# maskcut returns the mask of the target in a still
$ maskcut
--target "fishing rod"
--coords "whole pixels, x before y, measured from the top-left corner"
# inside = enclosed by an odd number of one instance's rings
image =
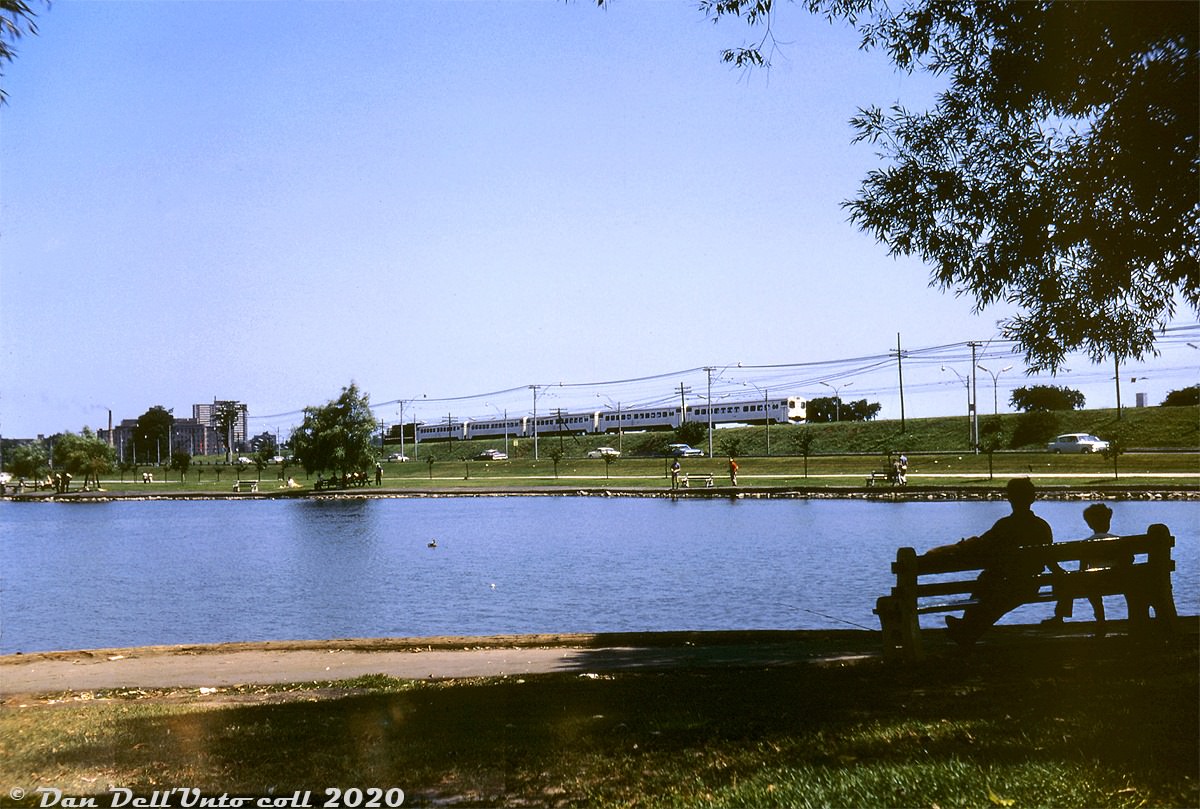
[[[862,629],[875,632],[874,628],[865,626],[861,624],[817,611],[786,602],[777,602],[778,605],[805,612],[825,618],[834,621],[847,624]]]

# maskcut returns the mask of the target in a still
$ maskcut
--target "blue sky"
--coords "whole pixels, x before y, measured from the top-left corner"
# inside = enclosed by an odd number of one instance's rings
[[[1055,380],[1027,379],[997,334],[1003,307],[974,316],[969,300],[928,288],[926,267],[888,258],[885,249],[847,223],[841,205],[876,161],[870,146],[851,144],[850,117],[865,104],[924,106],[934,89],[926,77],[897,74],[880,54],[863,54],[852,31],[785,5],[775,24],[782,49],[771,71],[745,75],[720,63],[719,51],[757,36],[736,21],[712,25],[690,3],[484,2],[422,3],[60,2],[40,12],[38,36],[24,38],[3,79],[10,101],[0,112],[0,433],[14,437],[100,426],[162,405],[188,417],[193,403],[232,398],[249,403],[253,431],[288,431],[302,407],[327,402],[352,380],[370,395],[384,421],[398,418],[399,401],[424,420],[528,411],[537,384],[540,408],[588,408],[669,399],[680,383],[705,396],[711,367],[715,396],[788,392],[880,400],[884,417],[899,417],[896,367],[887,357],[901,333],[908,417],[962,413],[971,339],[992,369],[1013,365],[997,382],[1001,411],[1013,386],[1047,381],[1084,389],[1090,407],[1114,405],[1113,369],[1080,359]],[[1152,362],[1123,369],[1123,404],[1144,391],[1151,403],[1195,381],[1200,332],[1184,330]],[[980,411],[992,412],[992,380],[980,371]]]

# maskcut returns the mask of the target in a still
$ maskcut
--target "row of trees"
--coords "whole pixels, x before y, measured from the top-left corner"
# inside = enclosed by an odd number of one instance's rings
[[[1077,390],[1058,386],[1039,385],[1014,389],[1010,396],[1010,403],[1015,409],[1025,412],[1046,412],[1082,409],[1086,401],[1083,393]],[[1200,384],[1181,389],[1170,391],[1161,404],[1166,407],[1196,405],[1200,403]]]
[[[305,408],[302,425],[292,434],[292,455],[307,474],[326,472],[342,475],[368,470],[378,461],[372,438],[376,425],[368,397],[352,382],[337,398],[323,405]],[[82,485],[99,485],[100,476],[118,466],[114,449],[85,426],[80,434],[67,433],[56,437],[51,455],[41,443],[19,445],[8,452],[7,469],[18,477],[37,480],[45,474],[49,464],[72,475]],[[1010,402],[1026,413],[1011,436],[1003,435],[998,423],[985,422],[980,437],[985,449],[999,449],[1006,445],[1014,447],[1043,442],[1058,428],[1054,412],[1081,408],[1085,399],[1079,391],[1051,386],[1014,389]],[[881,406],[863,400],[840,403],[841,420],[867,421],[874,418]],[[809,419],[813,422],[831,422],[837,418],[838,402],[830,397],[809,400]],[[1200,384],[1169,393],[1162,405],[1166,406],[1200,405]],[[675,439],[698,445],[706,437],[706,426],[701,422],[688,422],[673,434]],[[808,458],[814,439],[812,431],[805,429],[789,437],[791,448]],[[722,435],[718,449],[724,454],[735,456],[741,453],[737,435]],[[190,454],[176,451],[171,458],[171,468],[185,475],[192,464]],[[162,415],[171,416],[164,408],[152,408],[147,414],[149,423],[161,423]],[[264,450],[253,461],[260,471],[271,461]]]
[[[8,456],[8,470],[17,477],[32,480],[40,479],[46,472],[52,460],[54,466],[79,480],[79,484],[86,487],[91,482],[98,486],[101,474],[109,472],[116,462],[115,450],[88,428],[84,427],[80,434],[68,433],[60,435],[53,445],[52,453],[48,455],[44,445],[36,443],[26,444],[15,447]]]

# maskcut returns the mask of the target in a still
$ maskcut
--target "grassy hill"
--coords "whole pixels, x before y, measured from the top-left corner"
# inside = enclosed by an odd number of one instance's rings
[[[1110,440],[1120,434],[1129,449],[1200,449],[1200,406],[1172,407],[1124,408],[1119,419],[1115,409],[1062,411],[1045,414],[1004,414],[980,418],[981,435],[989,425],[999,425],[999,450],[1040,450],[1056,434],[1068,432],[1088,432]],[[958,451],[970,449],[969,424],[966,416],[907,419],[902,430],[900,420],[799,425],[775,425],[770,427],[771,456],[801,454],[798,441],[807,430],[812,437],[811,454],[885,454],[889,451],[913,453]],[[714,450],[721,452],[732,445],[732,454],[743,456],[767,455],[767,431],[763,426],[720,429],[714,431]],[[625,456],[659,455],[666,444],[675,439],[672,433],[626,433],[620,443]],[[561,442],[564,457],[577,457],[597,445],[618,446],[618,437],[614,435],[567,437]],[[461,443],[452,454],[465,455],[487,447],[504,447],[502,438]],[[516,459],[531,451],[531,441],[521,441],[514,446],[510,441],[510,455]],[[542,455],[560,447],[558,437],[544,436],[540,441]],[[439,455],[448,449],[441,444]]]

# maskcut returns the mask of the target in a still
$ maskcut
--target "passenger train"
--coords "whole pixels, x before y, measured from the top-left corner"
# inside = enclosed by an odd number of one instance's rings
[[[797,395],[773,398],[724,402],[712,405],[688,405],[685,412],[680,406],[581,412],[553,412],[543,415],[477,420],[451,421],[435,424],[417,423],[415,427],[416,441],[421,442],[497,437],[523,438],[540,436],[604,434],[622,431],[639,431],[677,429],[684,421],[708,423],[721,424],[799,423],[806,421],[806,400]],[[405,436],[411,436],[412,425],[405,425]]]

